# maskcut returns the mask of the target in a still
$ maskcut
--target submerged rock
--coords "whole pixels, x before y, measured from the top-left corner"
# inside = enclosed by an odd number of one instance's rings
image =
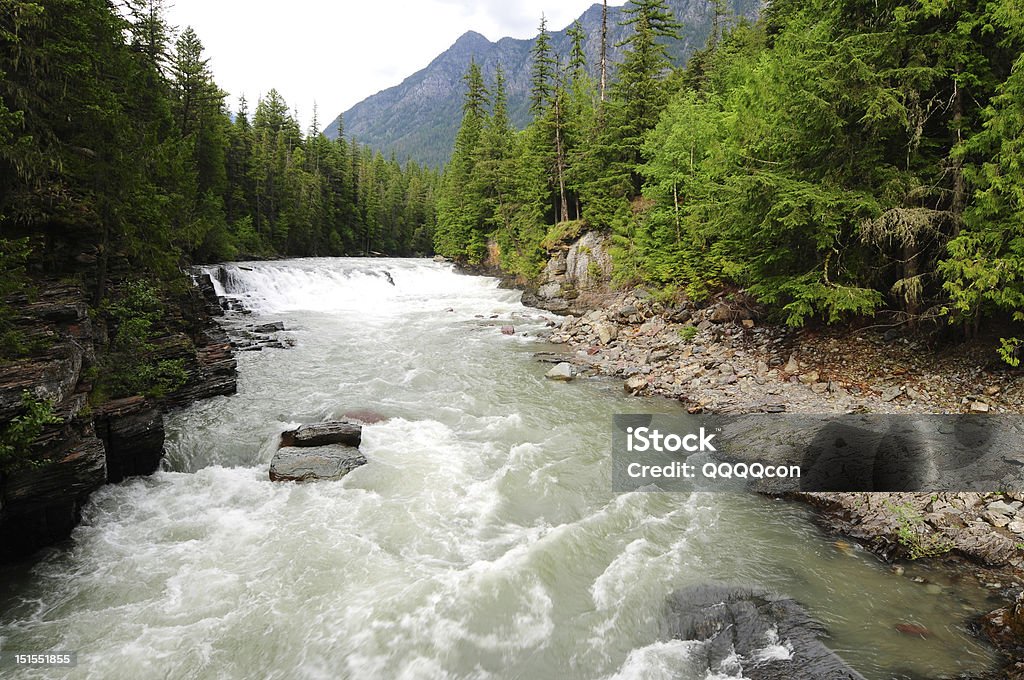
[[[356,448],[340,445],[318,447],[314,449],[302,448],[282,448],[275,455],[271,463],[269,475],[271,481],[280,482],[302,482],[339,480],[355,469],[368,463],[366,459]]]
[[[343,417],[349,421],[354,421],[363,424],[373,424],[383,422],[390,418],[378,412],[368,409],[353,409],[344,412]]]
[[[760,589],[716,584],[700,584],[672,593],[667,603],[664,630],[667,638],[705,642],[700,649],[706,669],[715,670],[739,658],[743,677],[752,680],[864,680],[861,676],[821,642],[826,630],[811,618],[795,601]]]
[[[281,448],[300,447],[318,447],[338,444],[357,448],[361,442],[361,434],[362,426],[357,423],[346,421],[329,421],[321,423],[301,425],[298,429],[284,432],[281,436]]]

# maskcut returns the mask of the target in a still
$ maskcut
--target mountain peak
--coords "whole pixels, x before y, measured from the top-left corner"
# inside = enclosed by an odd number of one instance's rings
[[[452,46],[467,46],[488,45],[493,44],[485,36],[476,31],[470,30],[461,35]]]
[[[530,121],[529,100],[533,40],[503,38],[494,43],[477,31],[467,31],[448,49],[423,69],[405,79],[400,85],[384,90],[356,105],[333,122],[324,132],[331,138],[337,136],[339,119],[344,119],[346,134],[387,155],[393,154],[401,160],[412,159],[429,166],[439,167],[448,160],[462,116],[463,76],[472,60],[481,66],[485,80],[491,83],[498,65],[505,71],[509,113],[514,126],[523,127]],[[669,0],[668,4],[676,19],[684,25],[679,40],[668,47],[675,64],[683,65],[692,53],[704,46],[713,21],[706,0]],[[585,37],[584,48],[591,73],[596,76],[599,58],[602,5],[594,3],[580,18]],[[622,57],[621,42],[628,36],[622,22],[623,6],[608,7],[608,58],[613,67]],[[765,0],[726,0],[736,17],[756,18]],[[565,58],[572,44],[565,30],[549,32],[554,51]]]

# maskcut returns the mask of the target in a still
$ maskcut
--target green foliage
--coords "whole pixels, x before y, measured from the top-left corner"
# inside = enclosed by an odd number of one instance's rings
[[[696,326],[688,325],[679,329],[679,337],[685,342],[692,342],[699,332]]]
[[[82,254],[97,258],[86,282],[98,303],[104,296],[110,269],[126,255],[130,267],[170,279],[187,263],[252,256],[380,253],[406,256],[430,252],[439,174],[412,163],[401,165],[343,138],[334,144],[321,135],[317,121],[305,136],[280,93],[271,88],[252,114],[244,100],[234,119],[224,107],[225,93],[216,85],[198,33],[186,26],[174,41],[159,0],[132,1],[123,6],[94,0],[56,0],[46,3],[7,0],[0,15],[0,35],[5,47],[0,55],[0,231],[6,239],[34,236],[31,257],[37,268],[52,274],[79,270]]]
[[[38,400],[27,390],[22,393],[22,413],[11,419],[0,432],[0,472],[9,473],[28,467],[38,467],[45,463],[31,458],[31,445],[47,425],[58,424],[64,421],[54,413],[52,401]]]
[[[937,534],[933,533],[925,523],[923,517],[908,504],[897,505],[890,503],[885,504],[894,515],[898,525],[897,536],[900,543],[907,551],[909,558],[913,560],[924,558],[937,557],[947,553],[953,548],[952,542]]]
[[[1004,362],[1013,367],[1018,367],[1021,362],[1020,356],[1023,343],[1017,338],[1000,338],[1000,346],[997,351],[1000,357]]]
[[[103,358],[103,370],[99,377],[97,392],[107,398],[117,398],[139,394],[151,397],[163,397],[184,385],[188,378],[182,359],[165,359],[155,356],[157,329],[165,304],[158,289],[146,280],[127,282],[116,301],[105,306],[115,330],[107,353]]]

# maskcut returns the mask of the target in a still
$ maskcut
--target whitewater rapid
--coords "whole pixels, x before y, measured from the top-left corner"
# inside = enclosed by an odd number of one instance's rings
[[[34,565],[0,571],[0,650],[74,650],[80,662],[72,671],[24,671],[11,677],[167,678],[739,678],[754,659],[737,659],[723,668],[698,665],[700,642],[659,639],[661,611],[672,590],[709,580],[760,585],[794,597],[833,630],[829,644],[867,678],[936,676],[985,667],[991,656],[960,623],[972,603],[939,573],[926,573],[934,589],[894,575],[870,556],[821,535],[802,507],[741,495],[611,493],[609,453],[612,413],[674,411],[669,402],[626,398],[617,382],[599,379],[552,383],[532,353],[552,349],[538,339],[550,317],[521,305],[518,292],[500,289],[493,278],[459,276],[447,266],[426,261],[326,259],[225,265],[219,293],[236,298],[254,313],[225,320],[231,328],[281,321],[291,348],[239,354],[239,394],[201,402],[169,416],[165,471],[104,488],[94,495],[70,544],[47,551]],[[365,427],[362,450],[369,462],[338,483],[271,484],[266,473],[281,431],[301,423],[340,417],[352,409],[372,409],[389,420]],[[892,629],[900,621],[916,621],[935,632],[929,640],[907,639]],[[787,658],[786,640],[765,640],[764,658]]]

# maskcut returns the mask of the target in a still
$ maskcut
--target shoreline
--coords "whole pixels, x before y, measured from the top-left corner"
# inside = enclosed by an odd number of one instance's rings
[[[851,335],[840,330],[798,332],[761,323],[750,309],[721,299],[704,306],[660,303],[641,291],[591,291],[548,310],[533,289],[492,267],[456,268],[460,273],[500,278],[502,286],[524,291],[524,304],[555,315],[574,310],[557,321],[545,341],[566,348],[562,360],[572,364],[578,377],[603,376],[620,378],[627,394],[670,398],[691,413],[737,414],[742,413],[1024,413],[1024,384],[1008,371],[988,371],[979,353],[944,354],[924,347],[921,340],[864,332]],[[1020,493],[795,493],[781,498],[812,508],[817,525],[828,535],[855,540],[902,575],[901,562],[917,562],[946,569],[977,580],[1000,606],[969,617],[964,624],[1001,654],[1002,667],[981,677],[1024,679],[1024,494]],[[554,357],[539,352],[541,361],[552,361]]]

